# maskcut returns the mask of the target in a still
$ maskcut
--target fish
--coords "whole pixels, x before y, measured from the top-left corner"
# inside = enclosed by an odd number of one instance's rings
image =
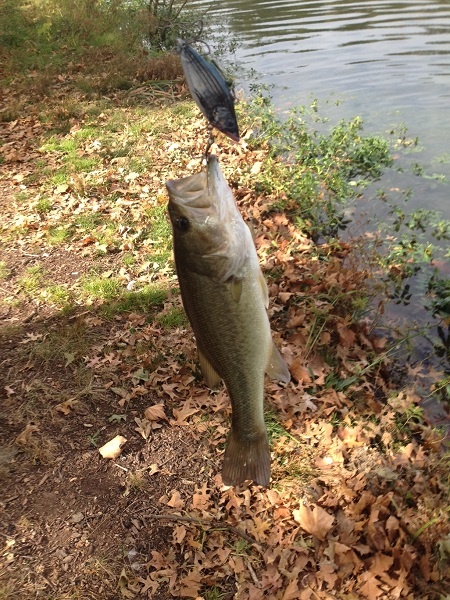
[[[191,95],[201,111],[211,125],[235,141],[239,142],[239,130],[234,105],[234,98],[230,88],[223,75],[214,63],[206,59],[197,52],[182,39],[177,39],[178,45],[177,49],[179,53],[183,70]]]
[[[225,485],[236,486],[248,479],[266,488],[270,480],[270,451],[263,410],[265,374],[286,383],[291,379],[287,365],[273,342],[267,311],[269,299],[268,288],[261,270],[252,235],[241,215],[215,155],[210,155],[205,169],[190,176],[166,182],[169,197],[168,210],[172,228],[175,263],[184,308],[194,332],[201,370],[208,386],[214,389],[223,380],[231,401],[232,411],[231,426],[227,441],[222,468],[222,479]]]

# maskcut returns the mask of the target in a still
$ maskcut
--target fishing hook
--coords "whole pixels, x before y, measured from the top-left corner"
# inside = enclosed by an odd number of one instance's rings
[[[207,128],[209,135],[206,147],[204,152],[202,156],[202,164],[208,164],[208,156],[211,148],[215,141],[215,139],[213,135],[213,127],[210,123]]]

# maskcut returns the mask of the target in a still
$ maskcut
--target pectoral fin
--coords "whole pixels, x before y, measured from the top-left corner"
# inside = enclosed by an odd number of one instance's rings
[[[233,298],[238,304],[239,302],[241,297],[242,291],[242,280],[237,278],[232,277],[230,284],[230,291]]]
[[[273,379],[276,379],[287,384],[290,380],[290,374],[286,363],[282,357],[280,353],[273,343],[272,349],[272,353],[268,364],[266,368],[266,372],[269,377]]]
[[[269,293],[266,281],[263,275],[262,271],[260,271],[259,274],[259,282],[263,298],[263,300],[266,310],[269,306]]]
[[[216,389],[219,385],[222,379],[217,373],[203,353],[198,348],[198,355],[202,373],[205,380],[208,386],[212,389]]]

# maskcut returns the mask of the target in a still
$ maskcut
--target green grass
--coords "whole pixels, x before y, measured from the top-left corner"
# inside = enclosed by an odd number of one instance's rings
[[[56,186],[65,184],[69,184],[70,180],[70,176],[66,169],[60,169],[53,174],[50,179],[50,182]]]
[[[88,353],[92,346],[95,336],[91,328],[81,321],[78,320],[67,324],[63,324],[52,330],[40,340],[35,342],[31,347],[34,356],[46,362],[64,359],[72,362]]]
[[[97,276],[91,276],[85,278],[82,282],[82,289],[85,296],[92,300],[100,300],[107,301],[116,300],[123,293],[124,285],[115,277],[104,278]]]
[[[168,296],[169,292],[167,288],[157,285],[151,284],[146,286],[139,291],[133,292],[124,291],[112,302],[104,308],[106,316],[112,316],[119,313],[124,313],[139,312],[150,315],[159,307],[164,303]]]
[[[173,307],[166,313],[157,316],[156,321],[160,324],[165,328],[169,329],[171,328],[184,327],[188,325],[188,321],[185,313],[183,309],[179,307]]]
[[[17,202],[20,203],[24,203],[29,200],[29,193],[24,191],[19,191],[15,196]]]
[[[77,228],[82,230],[84,232],[90,232],[100,225],[103,221],[102,215],[98,213],[92,213],[88,213],[82,214],[76,217],[74,224]]]
[[[72,232],[71,227],[60,226],[56,226],[49,229],[47,237],[48,241],[51,245],[61,245],[68,241],[72,237]]]
[[[100,167],[101,163],[100,159],[97,157],[82,157],[69,155],[67,159],[67,164],[69,168],[77,173],[82,173],[89,172],[96,169]]]
[[[27,268],[25,274],[21,277],[19,279],[17,283],[19,288],[27,295],[33,295],[41,287],[43,279],[44,273],[42,268],[39,264],[31,267]]]
[[[47,198],[42,198],[37,202],[36,207],[36,211],[41,214],[44,214],[49,212],[52,210],[53,204],[51,200]]]
[[[228,594],[224,592],[223,592],[217,587],[215,586],[202,591],[202,597],[206,600],[224,600],[228,598]]]
[[[8,278],[10,274],[10,270],[7,266],[5,261],[0,261],[0,281],[4,280]]]
[[[126,253],[125,253],[122,258],[122,262],[124,265],[129,267],[135,264],[136,262],[136,258],[132,255],[134,254]]]
[[[268,434],[270,444],[282,437],[292,437],[282,425],[277,418],[277,416],[274,412],[270,411],[265,411],[264,418]]]
[[[67,311],[67,310],[71,308],[73,301],[71,292],[64,286],[55,284],[46,287],[45,293],[48,300],[57,306]]]

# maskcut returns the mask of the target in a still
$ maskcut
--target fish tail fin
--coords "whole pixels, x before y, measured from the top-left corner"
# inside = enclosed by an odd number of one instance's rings
[[[225,485],[235,486],[247,480],[251,480],[260,485],[267,487],[270,479],[270,450],[266,431],[262,432],[251,439],[239,438],[233,428],[231,428],[225,452],[222,471],[222,480]]]

